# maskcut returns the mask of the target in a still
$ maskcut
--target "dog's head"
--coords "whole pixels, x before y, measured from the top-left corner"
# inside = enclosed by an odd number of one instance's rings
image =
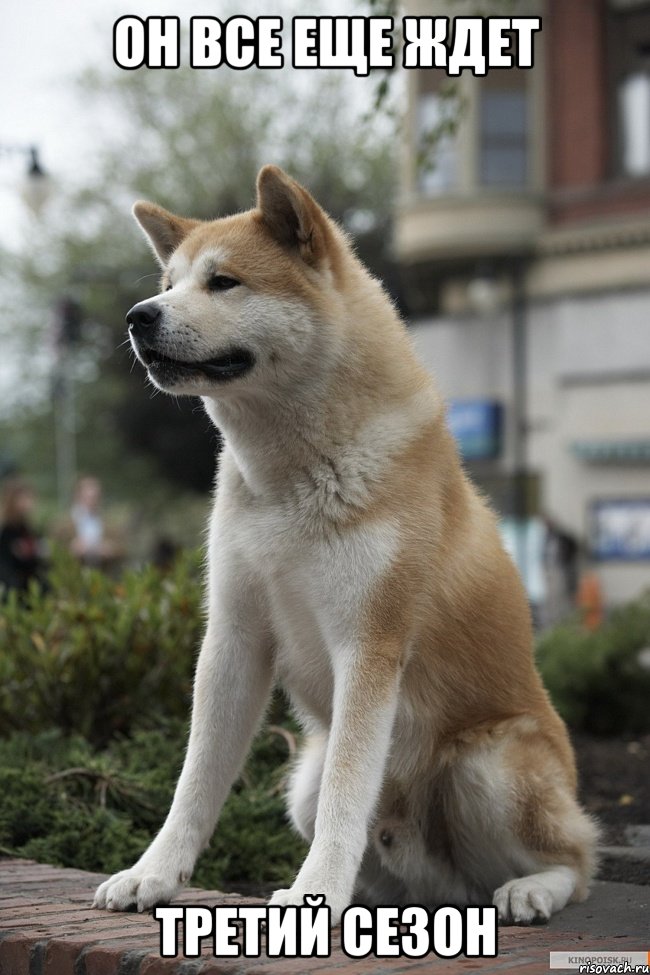
[[[247,391],[281,390],[300,382],[302,376],[325,367],[336,354],[335,335],[324,338],[343,272],[342,254],[348,249],[343,235],[304,188],[275,166],[265,166],[258,175],[256,209],[210,222],[180,218],[149,202],[138,202],[133,214],[146,234],[163,268],[161,294],[133,306],[127,316],[132,346],[156,386],[168,392],[225,398]]]

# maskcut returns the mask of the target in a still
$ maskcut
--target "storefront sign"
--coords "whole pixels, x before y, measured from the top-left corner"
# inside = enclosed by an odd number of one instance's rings
[[[502,408],[500,402],[485,400],[469,400],[453,399],[449,402],[448,419],[450,428],[457,442],[463,459],[468,461],[494,459],[501,453],[502,441]]]
[[[635,499],[600,499],[592,502],[590,509],[590,531],[591,551],[594,557],[601,560],[650,560],[650,498],[639,498]]]

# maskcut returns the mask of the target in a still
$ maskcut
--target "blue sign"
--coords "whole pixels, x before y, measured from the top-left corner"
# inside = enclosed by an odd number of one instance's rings
[[[448,406],[448,421],[450,429],[456,440],[464,461],[494,459],[500,455],[502,446],[502,407],[499,402],[487,400],[468,400],[452,399]]]
[[[599,560],[634,561],[650,561],[650,498],[625,498],[623,499],[602,499],[592,502],[590,512],[590,538],[592,555]]]

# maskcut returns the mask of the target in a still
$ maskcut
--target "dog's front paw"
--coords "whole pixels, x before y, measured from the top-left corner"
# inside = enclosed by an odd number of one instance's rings
[[[552,914],[553,906],[553,900],[550,891],[536,880],[524,877],[512,880],[496,890],[493,899],[493,904],[497,907],[499,919],[502,923],[526,925],[547,922]]]
[[[116,874],[100,885],[95,895],[93,907],[117,911],[124,911],[135,908],[140,912],[146,911],[156,905],[166,903],[181,889],[182,884],[177,875],[171,875],[165,871],[148,868],[144,864]]]
[[[330,919],[332,927],[338,925],[343,911],[349,904],[349,898],[329,893],[325,890],[316,889],[320,886],[316,883],[311,891],[295,885],[291,888],[276,890],[269,902],[269,906],[279,906],[283,907],[290,906],[302,907],[307,906],[320,906],[315,903],[320,896],[325,896],[325,906],[330,908]]]

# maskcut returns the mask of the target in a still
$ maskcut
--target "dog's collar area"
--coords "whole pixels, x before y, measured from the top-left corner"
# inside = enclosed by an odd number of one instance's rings
[[[242,375],[252,369],[254,362],[254,357],[250,351],[240,348],[233,348],[214,358],[202,361],[189,361],[177,360],[167,356],[152,348],[140,348],[138,353],[144,363],[153,376],[167,376],[200,373],[212,379],[220,381],[231,379]]]

